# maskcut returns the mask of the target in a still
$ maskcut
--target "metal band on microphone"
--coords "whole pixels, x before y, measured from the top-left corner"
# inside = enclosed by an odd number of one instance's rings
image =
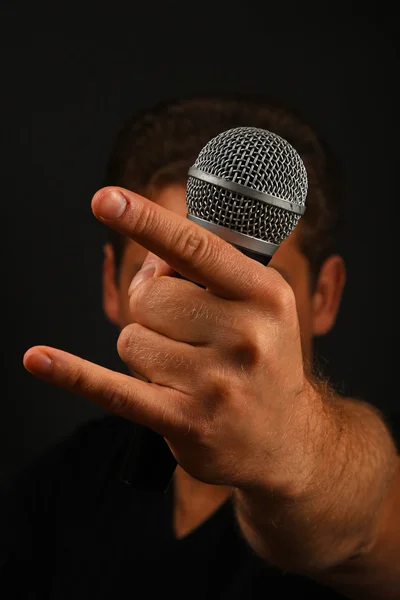
[[[271,256],[275,253],[279,246],[270,242],[263,241],[220,225],[208,221],[192,215],[188,213],[187,219],[199,225],[214,234],[235,246],[242,247],[264,256]]]
[[[239,194],[254,200],[278,207],[292,213],[303,215],[305,211],[306,206],[297,204],[253,189],[244,185],[229,181],[223,178],[218,177],[205,172],[195,167],[191,167],[188,172],[188,175],[200,180]]]

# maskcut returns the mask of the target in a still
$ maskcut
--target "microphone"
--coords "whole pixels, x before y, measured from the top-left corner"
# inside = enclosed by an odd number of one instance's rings
[[[188,219],[227,241],[249,257],[265,265],[269,263],[282,241],[289,236],[305,212],[308,183],[306,168],[297,151],[283,138],[267,130],[253,127],[237,127],[223,132],[210,140],[203,148],[189,171],[186,192]],[[162,436],[142,427],[142,431],[133,438],[123,477],[124,482],[156,491],[167,491],[173,475],[177,462]]]
[[[305,203],[308,187],[307,173],[304,164],[295,149],[282,137],[263,129],[248,127],[238,127],[224,132],[209,141],[199,154],[194,164],[189,170],[186,195],[189,219],[232,244],[245,254],[263,264],[267,265],[280,244],[294,229],[305,210]]]

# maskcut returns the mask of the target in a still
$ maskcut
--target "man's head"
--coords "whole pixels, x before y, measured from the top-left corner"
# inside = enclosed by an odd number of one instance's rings
[[[202,148],[211,138],[225,130],[240,126],[252,126],[269,130],[288,140],[302,157],[307,170],[309,185],[306,211],[295,231],[283,242],[269,265],[280,271],[293,288],[296,298],[305,356],[311,360],[312,336],[325,334],[333,325],[339,305],[345,277],[343,261],[335,252],[336,238],[340,222],[340,193],[337,166],[309,124],[291,111],[260,98],[241,96],[236,98],[214,97],[202,97],[160,104],[137,115],[125,124],[119,133],[107,167],[104,185],[117,185],[134,191],[175,212],[186,215],[185,190],[188,170]],[[110,238],[105,250],[104,273],[104,306],[107,315],[120,329],[130,321],[127,291],[131,280],[145,258],[146,251],[131,241],[110,230]]]

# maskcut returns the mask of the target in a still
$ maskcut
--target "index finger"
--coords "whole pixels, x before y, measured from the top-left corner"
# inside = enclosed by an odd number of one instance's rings
[[[185,218],[154,203],[144,197],[123,188],[108,187],[100,190],[93,196],[92,207],[94,215],[100,220],[120,233],[129,237],[164,260],[175,270],[186,278],[208,288],[217,295],[231,299],[244,299],[254,295],[256,288],[260,293],[260,283],[265,276],[265,267],[244,255],[238,250],[220,238]]]

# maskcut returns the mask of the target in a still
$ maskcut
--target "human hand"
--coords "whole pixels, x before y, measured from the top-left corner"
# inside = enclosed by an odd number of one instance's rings
[[[146,378],[148,382],[111,371],[60,350],[42,346],[31,348],[24,357],[25,367],[35,375],[87,398],[117,414],[151,428],[165,437],[179,464],[194,477],[209,483],[229,485],[244,489],[260,485],[279,490],[303,485],[313,468],[312,444],[310,440],[310,427],[315,425],[318,399],[304,373],[298,321],[294,295],[288,283],[273,269],[257,263],[208,231],[136,194],[120,188],[104,188],[93,197],[92,206],[95,216],[107,225],[128,236],[150,251],[143,267],[153,265],[156,273],[130,289],[130,306],[133,322],[122,330],[118,342],[118,353],[131,370]],[[117,195],[122,195],[126,205],[118,208]],[[170,277],[176,271],[188,280]]]

